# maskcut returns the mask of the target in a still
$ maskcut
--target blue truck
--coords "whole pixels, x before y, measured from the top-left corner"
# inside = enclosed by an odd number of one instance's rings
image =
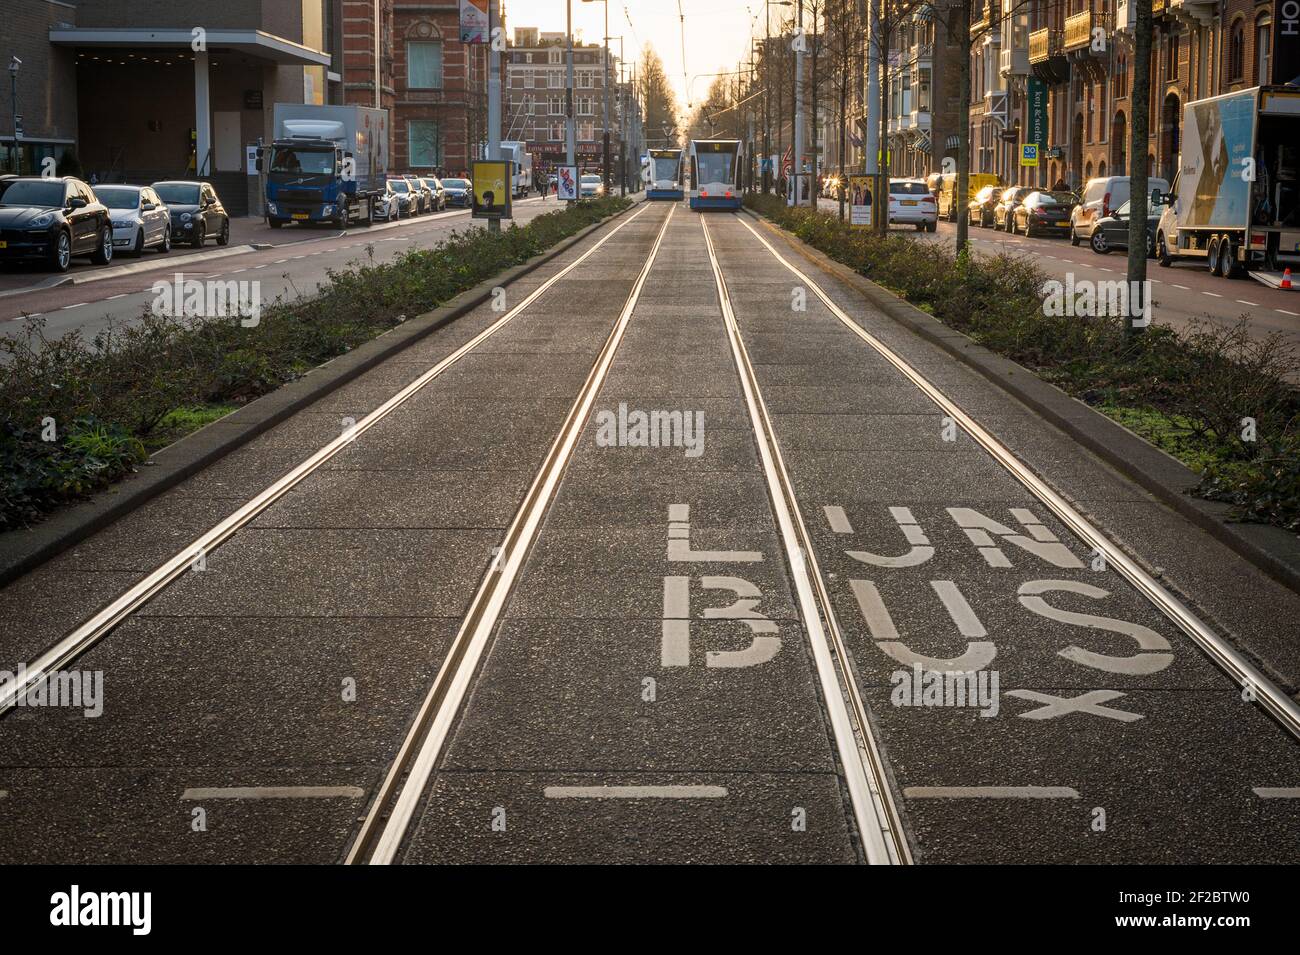
[[[375,219],[374,201],[385,194],[388,171],[388,110],[354,106],[277,103],[274,108],[275,140],[259,152],[258,167],[265,175],[265,209],[268,225],[277,229],[286,223],[327,224],[343,230],[352,224],[370,225]]]

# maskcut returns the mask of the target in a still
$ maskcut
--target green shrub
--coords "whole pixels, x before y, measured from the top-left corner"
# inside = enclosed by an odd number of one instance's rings
[[[458,294],[630,205],[626,198],[606,197],[581,202],[495,233],[482,229],[459,231],[429,250],[411,250],[389,264],[370,263],[329,274],[330,281],[315,298],[263,304],[259,324],[249,329],[235,316],[198,321],[145,313],[136,323],[115,325],[86,342],[76,330],[56,338],[46,337],[44,319],[27,320],[23,334],[0,338],[0,363],[7,372],[0,381],[0,530],[24,526],[63,503],[95,491],[131,472],[147,453],[214,419],[214,408],[225,412],[267,393],[414,316],[430,310]],[[55,441],[42,440],[47,418],[54,421]]]
[[[882,237],[866,230],[852,230],[835,215],[808,208],[791,208],[773,196],[749,195],[746,204],[813,246],[996,352],[1030,368],[1065,391],[1089,403],[1178,458],[1202,476],[1195,494],[1232,503],[1234,518],[1300,529],[1300,400],[1294,382],[1300,379],[1300,359],[1279,334],[1254,335],[1246,317],[1230,327],[1200,321],[1181,331],[1154,325],[1140,335],[1129,335],[1120,316],[1048,316],[1043,309],[1045,273],[1022,257],[958,255],[948,246],[895,233]]]

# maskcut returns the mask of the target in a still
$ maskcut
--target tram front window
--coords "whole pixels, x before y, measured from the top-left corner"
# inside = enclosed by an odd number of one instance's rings
[[[674,181],[677,179],[679,162],[676,158],[655,158],[653,162],[653,176],[656,181]]]
[[[698,180],[701,184],[718,183],[732,183],[732,168],[735,157],[733,153],[711,153],[699,152],[697,156]]]

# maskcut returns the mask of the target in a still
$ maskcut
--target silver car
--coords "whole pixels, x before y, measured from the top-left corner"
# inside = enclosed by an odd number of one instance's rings
[[[172,227],[170,211],[151,187],[143,186],[105,184],[93,187],[94,194],[109,211],[112,224],[114,248],[139,256],[147,248],[155,248],[162,253],[170,252],[172,242]]]

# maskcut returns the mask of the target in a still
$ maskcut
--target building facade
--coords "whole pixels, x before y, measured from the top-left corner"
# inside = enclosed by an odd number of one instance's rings
[[[566,159],[566,98],[567,78],[565,33],[539,31],[536,27],[516,27],[506,59],[502,139],[526,141],[536,171],[543,173]],[[576,136],[576,160],[583,171],[599,171],[602,165],[606,83],[609,87],[611,166],[617,165],[624,111],[631,113],[627,90],[618,83],[618,59],[611,54],[607,67],[604,61],[604,48],[598,44],[574,43],[574,109]]]

